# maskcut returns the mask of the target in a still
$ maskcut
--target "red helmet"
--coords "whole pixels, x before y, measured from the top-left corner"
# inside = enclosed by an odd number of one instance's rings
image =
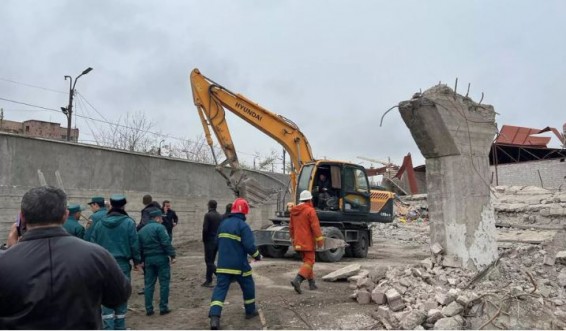
[[[249,205],[247,201],[245,199],[241,198],[237,198],[233,203],[232,206],[231,213],[241,213],[245,215],[248,214],[249,210]]]

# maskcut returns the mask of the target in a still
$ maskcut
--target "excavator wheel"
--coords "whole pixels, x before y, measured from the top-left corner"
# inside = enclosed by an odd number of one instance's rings
[[[344,246],[339,248],[333,249],[325,251],[317,252],[317,257],[319,261],[324,262],[335,262],[339,261],[345,255],[345,250]],[[344,236],[338,228],[334,227],[324,227],[323,230],[323,235],[326,237],[344,240]]]
[[[369,237],[367,232],[365,231],[361,231],[360,233],[359,240],[356,242],[351,243],[351,252],[353,257],[360,258],[366,258],[368,254],[369,242]]]

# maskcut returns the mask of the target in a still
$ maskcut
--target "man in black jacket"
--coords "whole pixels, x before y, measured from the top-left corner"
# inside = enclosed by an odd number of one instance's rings
[[[161,209],[161,207],[158,202],[154,201],[153,200],[151,195],[148,194],[143,196],[142,201],[145,207],[141,210],[141,218],[139,223],[136,228],[138,232],[149,220],[150,218],[149,212],[155,208],[160,209]]]
[[[202,237],[205,252],[206,274],[206,279],[202,286],[207,287],[213,287],[212,280],[213,275],[216,271],[215,260],[217,252],[217,232],[221,219],[221,215],[216,211],[217,203],[214,199],[208,202],[208,213],[206,213],[204,217]]]
[[[172,208],[171,206],[171,202],[168,200],[164,200],[162,206],[163,210],[162,208],[163,214],[167,215],[163,217],[163,221],[162,223],[165,227],[169,236],[172,242],[173,239],[172,234],[173,229],[178,223],[178,217],[176,213]]]
[[[28,230],[17,244],[7,250],[0,259],[0,329],[100,329],[102,325],[101,312],[101,305],[115,307],[127,301],[131,293],[131,288],[128,280],[121,271],[113,257],[102,247],[71,236],[61,227],[68,215],[65,192],[57,188],[45,186],[32,189],[23,196],[21,204],[22,219],[26,221]]]

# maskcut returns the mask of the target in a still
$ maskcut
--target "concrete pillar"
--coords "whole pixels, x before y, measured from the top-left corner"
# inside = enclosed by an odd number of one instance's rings
[[[438,242],[444,247],[444,261],[452,266],[459,266],[473,270],[480,269],[494,261],[497,256],[496,232],[494,213],[490,195],[489,162],[488,157],[492,141],[496,134],[495,113],[491,105],[480,105],[468,98],[457,94],[450,88],[444,85],[437,85],[422,93],[418,93],[411,100],[400,102],[399,109],[402,117],[426,160],[426,174],[431,234],[431,244]]]

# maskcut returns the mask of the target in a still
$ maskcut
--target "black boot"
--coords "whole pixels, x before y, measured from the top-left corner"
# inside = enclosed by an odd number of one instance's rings
[[[305,279],[305,278],[298,274],[297,275],[291,282],[291,284],[294,288],[297,293],[300,294],[302,293],[301,288],[300,289],[301,284]]]
[[[220,328],[220,317],[218,316],[211,316],[210,319],[210,329],[213,330],[219,330]]]
[[[315,280],[314,279],[310,279],[308,280],[309,286],[309,290],[317,290],[318,288],[315,283]]]

